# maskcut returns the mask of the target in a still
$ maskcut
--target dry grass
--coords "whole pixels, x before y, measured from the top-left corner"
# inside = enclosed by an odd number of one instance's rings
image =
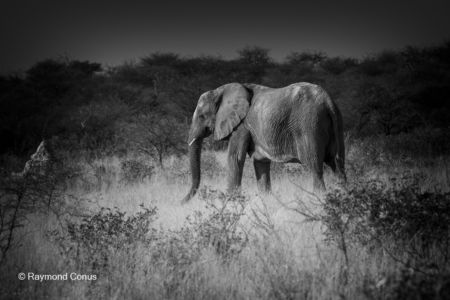
[[[290,209],[300,199],[315,209],[321,209],[312,205],[315,200],[302,190],[310,187],[308,176],[279,169],[273,176],[273,195],[260,197],[257,192],[251,162],[246,164],[242,189],[248,200],[243,216],[239,221],[239,229],[247,235],[248,241],[243,250],[225,259],[211,245],[195,250],[190,250],[192,240],[183,240],[183,229],[189,227],[188,217],[196,212],[209,213],[206,203],[197,197],[187,204],[181,206],[180,201],[189,188],[186,162],[175,158],[168,159],[166,171],[158,170],[151,178],[132,185],[121,184],[119,179],[120,161],[116,158],[97,161],[98,166],[104,164],[111,173],[102,175],[110,182],[106,184],[102,183],[88,193],[78,185],[73,185],[69,192],[89,201],[82,202],[86,209],[92,212],[98,211],[101,207],[117,208],[131,216],[139,212],[141,203],[148,207],[157,206],[157,218],[152,226],[161,235],[157,243],[144,244],[139,242],[114,250],[108,249],[108,264],[102,268],[94,270],[88,264],[90,257],[84,257],[81,261],[68,257],[47,233],[61,227],[61,221],[50,215],[30,215],[27,225],[17,233],[22,245],[14,249],[0,276],[2,295],[9,298],[49,298],[53,299],[68,298],[83,299],[87,298],[188,299],[366,299],[389,298],[385,288],[394,282],[404,268],[401,262],[395,260],[382,249],[372,249],[348,244],[348,266],[341,249],[325,241],[323,224],[319,222],[305,222],[304,217]],[[224,170],[226,163],[225,153],[209,153],[205,157],[213,161],[206,164],[210,169],[202,179],[202,185],[214,190],[225,190]],[[42,274],[75,273],[95,273],[99,279],[92,281],[19,281],[16,276],[20,272],[32,272]],[[424,190],[437,185],[448,188],[447,170],[444,164],[434,164],[428,167],[408,168],[413,172],[418,170],[429,175],[423,183]],[[404,171],[399,164],[388,170],[372,170],[366,174],[386,178],[393,173]],[[334,185],[332,176],[327,173],[326,180],[330,186]],[[189,261],[185,261],[182,255],[190,256]]]

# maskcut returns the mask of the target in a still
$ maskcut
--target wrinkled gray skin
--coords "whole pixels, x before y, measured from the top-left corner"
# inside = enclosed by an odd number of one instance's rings
[[[228,192],[240,188],[244,163],[247,154],[252,157],[259,191],[266,192],[271,191],[270,168],[271,161],[280,162],[298,162],[307,166],[313,177],[314,191],[325,191],[323,176],[323,162],[327,164],[341,180],[345,181],[344,163],[345,159],[342,117],[336,105],[320,86],[308,83],[297,83],[281,88],[276,89],[254,84],[229,83],[201,95],[194,113],[188,139],[192,181],[191,189],[183,201],[187,201],[195,195],[200,183],[200,158],[203,138],[213,133],[216,140],[229,139],[228,152]]]

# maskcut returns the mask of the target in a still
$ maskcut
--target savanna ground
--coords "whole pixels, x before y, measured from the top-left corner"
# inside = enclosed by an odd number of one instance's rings
[[[39,298],[178,299],[449,299],[450,293],[449,226],[450,222],[449,156],[415,158],[401,157],[373,147],[376,141],[352,140],[347,138],[347,170],[349,182],[346,190],[339,186],[328,169],[325,177],[330,193],[326,197],[318,198],[308,193],[311,185],[307,172],[296,164],[272,165],[273,195],[258,196],[251,161],[247,160],[244,175],[242,194],[228,195],[221,193],[225,188],[226,156],[224,152],[204,152],[202,158],[203,181],[199,195],[186,205],[179,203],[189,188],[188,166],[186,157],[169,157],[164,161],[165,169],[149,167],[151,160],[147,157],[104,157],[88,163],[66,161],[66,167],[71,164],[74,175],[52,182],[48,188],[36,177],[22,180],[16,193],[9,196],[22,199],[22,218],[14,233],[14,242],[1,266],[0,279],[0,298],[35,299]],[[17,280],[18,272],[42,274],[96,274],[97,280],[63,281],[49,281]]]
[[[171,53],[153,53],[136,61],[110,67],[93,62],[64,58],[42,60],[23,72],[0,76],[0,298],[35,299],[82,298],[204,299],[450,299],[450,227],[450,41],[438,45],[388,50],[362,58],[332,57],[320,52],[293,52],[281,61],[272,60],[268,48],[246,47],[237,51],[237,57],[229,60],[213,56],[184,57]],[[310,82],[322,86],[341,109],[344,123],[348,184],[343,188],[326,169],[327,196],[318,198],[308,193],[311,183],[307,171],[297,165],[272,165],[273,195],[258,196],[251,162],[247,160],[241,195],[223,195],[226,178],[225,153],[212,151],[226,148],[226,142],[204,142],[201,191],[190,203],[179,203],[189,188],[186,136],[199,95],[229,82],[249,82],[279,88],[297,82]],[[54,163],[23,176],[17,175],[43,138],[53,147]],[[42,281],[18,280],[19,272],[42,274],[73,273],[96,276],[96,280]]]

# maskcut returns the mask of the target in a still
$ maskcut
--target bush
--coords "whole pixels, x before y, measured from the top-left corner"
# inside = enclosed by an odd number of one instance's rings
[[[0,178],[0,265],[6,261],[6,253],[22,243],[23,236],[17,235],[17,230],[29,223],[29,216],[33,214],[43,214],[47,216],[51,213],[58,215],[69,212],[70,208],[66,205],[65,200],[69,197],[65,192],[65,179],[71,174],[71,170],[66,168],[58,168],[56,164],[51,164],[45,167],[45,172],[38,168],[38,172],[32,168],[23,172],[13,174],[5,172]],[[78,200],[73,197],[72,202]]]
[[[346,142],[347,158],[347,169],[358,177],[365,175],[364,172],[373,167],[390,168],[393,166],[403,165],[408,167],[419,166],[435,161],[437,157],[441,156],[446,159],[450,150],[450,134],[445,130],[426,128],[406,133],[387,136],[375,136],[363,138],[350,139]]]
[[[146,164],[137,160],[126,160],[121,162],[121,182],[128,184],[136,183],[141,182],[146,179],[150,179],[155,168],[151,165]]]
[[[425,244],[449,238],[450,228],[450,193],[428,192],[422,192],[419,184],[421,177],[417,175],[404,174],[401,178],[391,178],[388,185],[376,180],[371,180],[363,184],[355,184],[346,191],[336,191],[327,195],[324,206],[324,220],[330,236],[333,236],[336,231],[347,231],[350,237],[364,244],[374,239],[388,238],[394,241],[409,241],[413,238],[418,239]]]
[[[433,275],[431,276],[420,272],[416,272],[410,268],[405,267],[400,271],[398,275],[392,278],[386,285],[383,291],[386,296],[383,298],[395,300],[410,299],[450,299],[450,274],[442,275]]]
[[[64,231],[53,231],[48,233],[50,237],[57,243],[64,257],[77,262],[93,270],[105,269],[108,265],[108,258],[111,253],[120,249],[125,250],[139,243],[147,245],[156,238],[156,231],[150,228],[156,217],[157,212],[156,207],[151,208],[147,208],[141,205],[141,211],[134,215],[128,217],[117,208],[113,209],[105,208],[90,216],[85,217],[79,222],[72,220],[66,220],[66,227]]]
[[[380,250],[387,254],[392,260],[404,266],[429,277],[444,276],[450,275],[450,193],[439,192],[421,191],[419,184],[421,176],[407,174],[399,178],[392,178],[388,184],[373,180],[361,183],[353,183],[348,190],[329,193],[325,198],[322,212],[309,218],[322,222],[325,227],[325,234],[328,242],[336,245],[343,252],[347,270],[351,264],[350,249],[361,248],[366,248],[369,253]]]
[[[207,214],[197,211],[192,217],[188,218],[188,226],[195,232],[196,238],[196,242],[200,248],[211,247],[223,258],[228,258],[241,252],[248,242],[248,238],[244,231],[240,230],[239,223],[244,212],[248,199],[242,195],[236,194],[225,194],[216,190],[207,188],[199,190],[199,195],[200,199],[206,202]]]

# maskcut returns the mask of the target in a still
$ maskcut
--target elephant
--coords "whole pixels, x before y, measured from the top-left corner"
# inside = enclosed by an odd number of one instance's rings
[[[240,189],[244,164],[247,154],[253,161],[258,189],[261,192],[271,192],[270,168],[271,162],[296,162],[305,165],[312,173],[314,191],[324,192],[323,167],[324,162],[331,168],[336,176],[345,182],[345,155],[342,114],[324,89],[317,85],[301,81],[282,88],[272,88],[261,85],[248,83],[229,83],[204,93],[200,96],[192,118],[188,139],[190,166],[192,181],[191,187],[183,202],[190,200],[199,188],[201,172],[200,164],[202,140],[213,133],[215,140],[228,140],[228,168],[227,183],[229,192]]]

